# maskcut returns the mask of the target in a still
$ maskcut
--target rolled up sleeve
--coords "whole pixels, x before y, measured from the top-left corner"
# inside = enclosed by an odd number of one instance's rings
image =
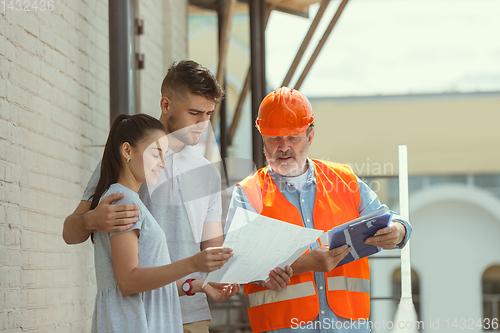
[[[377,195],[368,185],[358,178],[357,178],[359,186],[360,196],[359,212],[360,216],[366,215],[383,208],[388,208],[385,204],[381,204],[381,203]],[[393,216],[392,221],[397,221],[403,224],[406,230],[406,235],[402,242],[396,245],[395,249],[402,249],[406,244],[410,238],[412,231],[412,227],[410,223],[394,212],[392,210]]]

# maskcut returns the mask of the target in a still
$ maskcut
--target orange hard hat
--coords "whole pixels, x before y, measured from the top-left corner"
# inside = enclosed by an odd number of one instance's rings
[[[304,132],[310,125],[314,123],[314,115],[312,112],[312,108],[307,98],[297,90],[286,87],[282,87],[266,95],[260,106],[258,116],[256,122],[256,126],[262,135],[269,136],[284,136],[298,134]]]

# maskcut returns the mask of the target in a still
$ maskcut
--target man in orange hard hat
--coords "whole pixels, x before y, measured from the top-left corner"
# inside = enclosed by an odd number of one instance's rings
[[[366,184],[356,177],[349,166],[337,163],[308,159],[308,151],[314,137],[314,117],[310,103],[299,91],[283,87],[266,96],[261,104],[256,125],[262,135],[265,155],[269,165],[241,181],[234,189],[227,220],[231,221],[237,206],[277,219],[303,227],[327,231],[335,226],[383,208],[377,196]],[[330,250],[318,240],[309,250],[291,265],[293,272],[289,283],[283,283],[273,290],[258,284],[245,284],[245,291],[251,328],[255,332],[369,332],[368,322],[370,307],[370,277],[367,257],[336,267],[351,250],[347,245]],[[411,225],[396,215],[389,226],[377,232],[377,236],[367,239],[367,243],[386,249],[402,248],[411,236]]]

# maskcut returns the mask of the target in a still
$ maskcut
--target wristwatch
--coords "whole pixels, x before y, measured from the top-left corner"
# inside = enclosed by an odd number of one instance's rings
[[[193,288],[192,281],[196,280],[193,278],[189,279],[187,279],[182,285],[182,289],[188,297],[189,296],[193,296],[196,294],[191,292]]]

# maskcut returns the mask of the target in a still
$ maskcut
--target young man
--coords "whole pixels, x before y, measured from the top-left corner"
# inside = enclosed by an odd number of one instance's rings
[[[259,170],[239,183],[234,190],[227,221],[231,221],[237,206],[299,226],[327,231],[337,225],[370,213],[383,207],[375,193],[364,183],[355,176],[349,166],[336,163],[309,159],[308,151],[314,137],[314,117],[309,101],[298,91],[284,87],[269,94],[261,104],[256,124],[263,138],[265,156],[269,166]],[[346,245],[332,250],[316,242],[307,253],[296,260],[291,266],[294,274],[290,282],[279,292],[254,284],[244,285],[250,322],[253,332],[278,332],[282,333],[301,332],[370,332],[363,320],[368,320],[370,308],[369,279],[369,270],[367,257],[336,268],[337,264],[351,251]],[[377,231],[377,236],[367,239],[368,243],[385,249],[402,248],[410,237],[411,225],[395,216],[389,227]]]
[[[169,134],[169,150],[165,155],[166,169],[155,187],[143,185],[139,191],[140,197],[165,232],[168,248],[172,262],[191,256],[208,247],[220,247],[223,242],[221,218],[220,176],[216,168],[207,160],[191,148],[198,143],[202,134],[207,127],[215,106],[222,98],[224,94],[213,75],[208,69],[193,61],[182,61],[171,66],[161,86],[161,113],[160,120]],[[95,229],[106,232],[116,232],[128,229],[137,219],[138,212],[136,206],[110,204],[123,196],[115,194],[103,199],[94,210],[90,210],[89,198],[93,193],[99,177],[99,164],[88,184],[81,202],[73,213],[64,222],[63,237],[67,244],[83,243]],[[201,289],[202,275],[199,271],[178,282],[186,296],[180,298],[185,332],[208,332],[211,317],[204,291],[218,302],[235,294],[237,287],[230,291],[222,287]],[[277,277],[283,286],[287,276],[283,278]]]

